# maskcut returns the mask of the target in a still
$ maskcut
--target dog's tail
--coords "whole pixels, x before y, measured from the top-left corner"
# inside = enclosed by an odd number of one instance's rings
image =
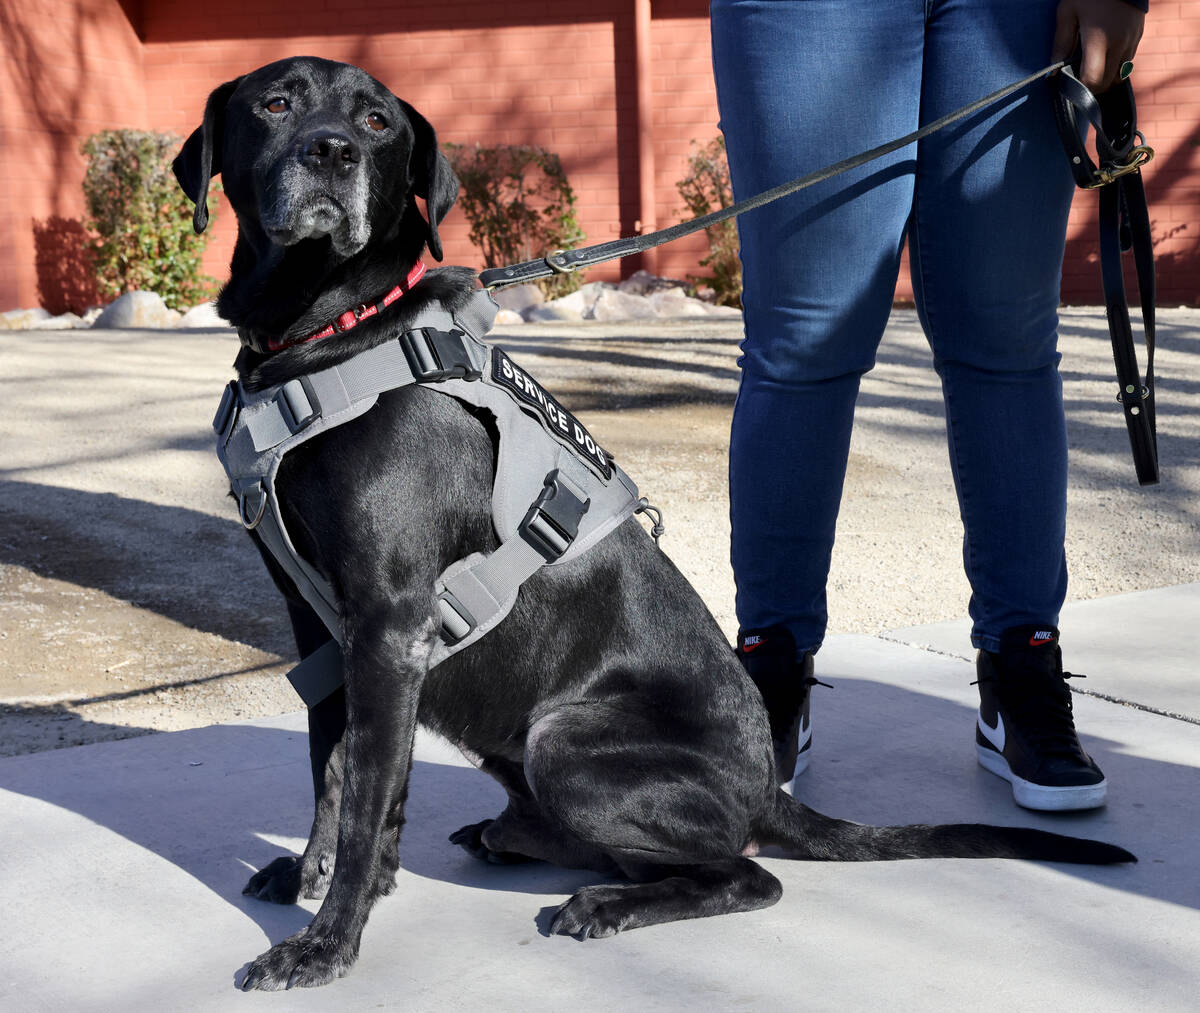
[[[1087,864],[1111,864],[1138,861],[1133,854],[1115,845],[1028,828],[973,824],[917,825],[877,827],[830,818],[803,805],[779,790],[773,812],[755,828],[758,844],[783,846],[789,858],[834,861],[864,861],[936,858],[1011,858]]]

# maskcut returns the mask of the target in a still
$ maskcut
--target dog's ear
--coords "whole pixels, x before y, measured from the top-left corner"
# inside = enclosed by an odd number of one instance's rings
[[[184,192],[196,204],[193,220],[195,233],[200,234],[206,228],[209,218],[206,198],[212,176],[220,173],[226,105],[241,80],[241,77],[223,84],[213,90],[207,101],[202,125],[189,136],[173,163],[173,171]]]
[[[438,227],[458,197],[459,181],[446,158],[438,149],[434,128],[411,106],[401,100],[401,105],[416,135],[409,168],[413,177],[412,189],[415,194],[425,200],[428,214],[428,246],[431,254],[438,262],[444,258]]]

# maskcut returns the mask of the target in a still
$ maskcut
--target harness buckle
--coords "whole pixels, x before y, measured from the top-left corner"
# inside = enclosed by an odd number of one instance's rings
[[[320,414],[320,405],[314,390],[306,377],[291,380],[284,384],[276,398],[280,413],[289,430],[293,435],[300,431]]]
[[[220,439],[224,441],[236,418],[238,404],[237,381],[230,381],[225,388],[212,423],[214,431]]]
[[[452,646],[468,636],[476,627],[478,623],[474,616],[450,590],[443,590],[436,598],[441,626],[440,635],[443,642],[448,646]]]
[[[399,338],[400,344],[415,379],[419,382],[438,382],[453,378],[476,380],[482,376],[482,371],[471,355],[465,333],[456,329],[446,332],[430,327],[404,332]]]
[[[577,535],[580,521],[590,506],[590,498],[580,499],[579,490],[557,468],[546,475],[544,487],[518,528],[519,535],[548,562],[554,562],[566,552]]]

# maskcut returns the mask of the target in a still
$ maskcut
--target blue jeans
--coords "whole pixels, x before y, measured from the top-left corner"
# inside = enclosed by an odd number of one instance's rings
[[[739,218],[746,330],[730,448],[732,552],[740,627],[788,626],[801,652],[819,648],[827,626],[826,583],[860,377],[871,368],[889,313],[905,237],[909,239],[915,299],[944,393],[951,466],[964,527],[964,565],[970,582],[974,645],[995,651],[1003,630],[1024,623],[1056,624],[1066,590],[1065,537],[1067,448],[1057,348],[1057,310],[1066,225],[1073,187],[1043,83],[894,154]],[[1049,63],[1056,0],[715,0],[711,5],[715,76],[735,195],[739,199],[902,135]]]

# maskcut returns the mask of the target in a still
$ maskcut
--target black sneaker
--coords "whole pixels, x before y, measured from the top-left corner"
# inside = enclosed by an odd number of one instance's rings
[[[736,652],[739,659],[761,693],[768,715],[774,750],[778,784],[786,784],[808,767],[811,755],[810,688],[819,682],[813,676],[813,657],[810,652],[797,661],[794,640],[789,630],[780,625],[767,628],[740,632]]]
[[[1105,804],[1107,783],[1102,772],[1081,746],[1073,722],[1071,691],[1064,680],[1073,676],[1063,672],[1057,627],[1031,625],[1012,628],[1002,634],[999,654],[980,649],[977,660],[978,686],[981,700],[976,731],[978,761],[984,768],[1011,782],[1015,803],[1026,808],[1045,811],[1084,810]]]

